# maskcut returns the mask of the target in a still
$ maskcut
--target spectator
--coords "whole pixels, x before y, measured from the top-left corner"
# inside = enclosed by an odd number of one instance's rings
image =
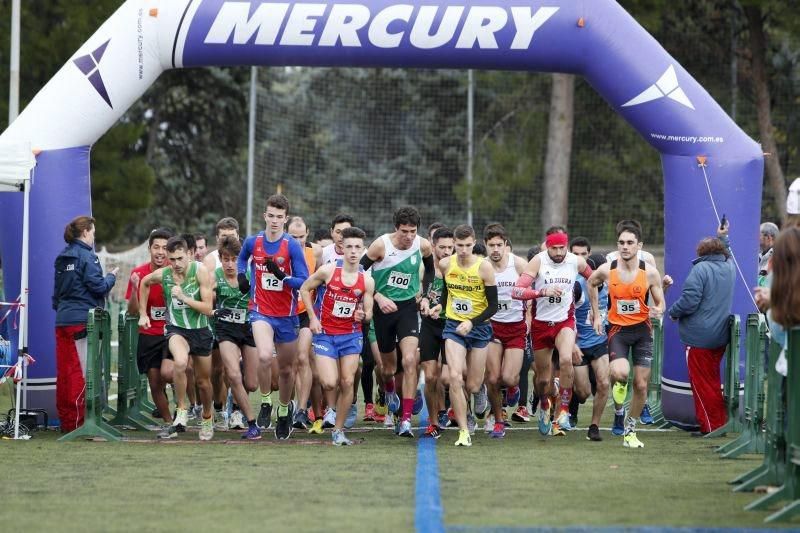
[[[790,186],[787,197],[787,216],[783,227],[785,229],[793,226],[800,227],[800,178],[796,178]]]
[[[679,333],[681,341],[687,346],[687,361],[697,420],[700,426],[700,431],[692,434],[699,437],[724,425],[728,419],[721,390],[720,365],[726,347],[730,340],[729,317],[732,303],[735,280],[735,266],[731,258],[728,237],[728,223],[717,231],[718,238],[705,238],[698,243],[697,251],[698,255],[686,280],[680,297],[668,310],[670,318],[679,322]]]
[[[85,399],[85,372],[87,344],[86,326],[90,309],[104,307],[105,297],[115,285],[117,268],[104,277],[98,258],[94,252],[95,228],[95,219],[88,216],[78,216],[65,227],[64,238],[67,245],[55,260],[55,277],[52,301],[56,316],[56,405],[63,434],[72,431],[83,424]]]
[[[764,286],[768,270],[769,261],[773,253],[773,247],[774,241],[779,232],[779,228],[773,223],[769,222],[761,223],[760,230],[760,238],[759,242],[760,250],[758,257],[759,266],[758,267],[758,286]]]
[[[800,227],[788,227],[776,238],[772,265],[771,294],[769,316],[770,327],[773,340],[781,344],[785,349],[787,345],[787,339],[786,330],[800,325],[800,268],[798,264],[800,260]],[[784,376],[787,376],[787,362],[783,351],[776,365],[776,370]]]

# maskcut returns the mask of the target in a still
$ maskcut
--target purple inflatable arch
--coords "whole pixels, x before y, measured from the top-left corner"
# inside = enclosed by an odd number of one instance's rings
[[[748,290],[756,278],[755,255],[762,189],[763,156],[760,147],[741,130],[689,73],[613,0],[446,0],[294,1],[230,0],[128,0],[79,50],[0,137],[0,141],[23,141],[40,150],[32,193],[30,324],[30,350],[39,360],[31,369],[31,405],[52,407],[55,371],[53,317],[50,303],[53,260],[62,246],[61,229],[73,216],[90,212],[89,151],[90,147],[153,82],[165,69],[219,65],[263,65],[507,69],[580,74],[661,154],[664,172],[666,269],[680,288],[689,270],[696,242],[715,227],[722,212],[733,222],[732,250],[742,260],[733,312],[745,314],[754,309]],[[667,320],[665,364],[663,374],[663,410],[667,418],[682,424],[694,424],[694,413],[683,350],[674,325]],[[3,193],[2,248],[8,295],[18,293],[21,195]],[[666,298],[670,304],[680,292],[674,289]],[[698,155],[707,158],[705,168],[698,165]]]

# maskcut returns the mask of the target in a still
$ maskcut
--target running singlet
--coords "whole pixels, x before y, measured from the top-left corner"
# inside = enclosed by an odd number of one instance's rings
[[[460,267],[454,255],[445,277],[448,294],[447,302],[446,317],[459,322],[469,320],[478,316],[488,307],[488,302],[486,297],[484,281],[480,275],[479,270],[483,260],[478,258],[472,266],[465,268]]]
[[[519,277],[515,264],[515,256],[509,253],[507,268],[502,272],[495,272],[498,294],[498,308],[497,313],[490,319],[494,322],[509,323],[515,323],[524,320],[524,302],[520,300],[516,300],[512,299],[511,293]]]
[[[363,270],[359,269],[356,281],[352,286],[345,285],[342,279],[342,262],[338,260],[331,279],[326,285],[321,304],[321,316],[320,320],[324,335],[338,335],[362,332],[362,324],[353,318],[356,310],[361,304],[366,288]]]
[[[610,265],[609,288],[609,305],[608,322],[614,325],[625,326],[635,325],[645,322],[649,323],[649,308],[646,303],[649,286],[646,273],[646,265],[643,260],[639,260],[639,268],[632,283],[627,284],[622,282],[617,267],[619,263],[615,260]]]
[[[299,244],[292,237],[285,233],[277,241],[278,248],[275,254],[268,254],[265,248],[268,242],[262,231],[255,238],[252,251],[252,263],[255,268],[255,282],[251,290],[253,296],[250,302],[250,310],[271,317],[289,317],[297,314],[297,291],[268,271],[265,263],[267,259],[271,259],[288,277],[293,275],[292,257],[290,253],[290,241],[295,243],[299,249]],[[268,243],[274,246],[277,243]]]
[[[339,260],[343,259],[343,255],[337,253],[335,249],[335,244],[329,244],[322,249],[321,260],[322,264],[327,264],[335,262]]]
[[[170,325],[186,329],[199,329],[208,328],[209,324],[208,317],[192,308],[187,304],[171,297],[172,288],[176,286],[172,268],[168,267],[162,273],[162,286],[166,301],[167,313],[167,320]],[[201,300],[200,293],[200,287],[196,276],[198,265],[196,261],[191,261],[184,279],[180,286],[186,296],[195,300]]]
[[[549,322],[562,322],[571,318],[574,311],[573,300],[573,289],[578,273],[577,267],[578,261],[577,256],[568,251],[561,263],[554,263],[546,251],[538,253],[541,265],[536,279],[534,288],[538,291],[551,287],[561,289],[562,295],[557,297],[553,296],[541,297],[536,299],[535,320]]]
[[[145,313],[150,317],[150,328],[139,328],[139,333],[146,335],[161,336],[164,334],[164,329],[166,317],[166,307],[163,290],[160,284],[150,286],[149,296],[145,306],[142,306],[139,302],[140,311]],[[148,262],[133,269],[131,274],[138,274],[140,281],[155,270],[150,262]],[[125,299],[129,300],[134,292],[138,295],[139,287],[139,283],[135,286],[129,282]]]
[[[313,274],[316,269],[316,261],[314,252],[313,248],[307,243],[303,250],[306,263],[308,270],[309,275]],[[297,315],[305,313],[306,309],[305,305],[302,300],[303,299],[298,298],[297,309]]]
[[[403,301],[415,298],[420,289],[420,268],[422,257],[420,249],[421,238],[416,236],[410,248],[405,250],[395,248],[389,235],[382,235],[385,250],[383,260],[372,264],[373,277],[375,281],[375,291],[394,301]]]
[[[226,318],[221,317],[216,320],[232,323],[243,324],[247,322],[247,312],[249,300],[249,293],[243,293],[238,289],[238,284],[231,286],[226,279],[223,268],[220,267],[215,270],[216,291],[216,307],[219,309],[227,309],[231,311],[230,317]]]
[[[581,287],[581,296],[579,301],[575,305],[575,316],[577,332],[577,344],[581,349],[595,346],[607,340],[607,335],[598,335],[594,329],[590,316],[591,304],[589,299],[586,279],[579,275],[577,281]],[[608,296],[608,291],[607,287],[604,283],[598,290],[599,311],[605,324],[607,316]]]

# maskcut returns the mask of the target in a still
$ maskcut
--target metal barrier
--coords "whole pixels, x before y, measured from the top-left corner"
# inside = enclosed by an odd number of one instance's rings
[[[725,378],[723,384],[723,395],[727,413],[727,420],[726,424],[707,434],[704,438],[713,438],[722,436],[730,432],[739,433],[742,429],[742,424],[739,418],[739,359],[741,328],[741,321],[739,315],[731,315],[730,322],[731,331],[730,340],[724,355],[725,367]]]

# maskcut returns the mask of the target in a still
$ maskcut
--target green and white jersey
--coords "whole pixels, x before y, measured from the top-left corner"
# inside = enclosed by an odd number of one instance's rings
[[[171,297],[172,289],[176,284],[171,266],[163,270],[162,283],[167,310],[167,324],[186,329],[201,329],[209,327],[209,321],[207,316],[193,309],[187,304]],[[200,287],[197,278],[198,262],[192,261],[189,266],[183,282],[179,285],[185,295],[195,300],[200,300]]]
[[[416,236],[410,248],[405,250],[397,249],[392,243],[389,234],[381,237],[384,243],[385,251],[383,260],[372,264],[373,277],[375,282],[375,291],[394,301],[404,301],[415,297],[420,289],[420,266],[422,261],[421,248],[421,236]]]
[[[220,267],[215,270],[216,292],[216,309],[228,308],[231,312],[231,316],[227,318],[217,318],[221,321],[240,324],[244,324],[247,319],[247,314],[249,298],[249,293],[242,293],[237,286],[231,286],[226,279],[223,268]],[[247,275],[249,280],[249,271]]]

